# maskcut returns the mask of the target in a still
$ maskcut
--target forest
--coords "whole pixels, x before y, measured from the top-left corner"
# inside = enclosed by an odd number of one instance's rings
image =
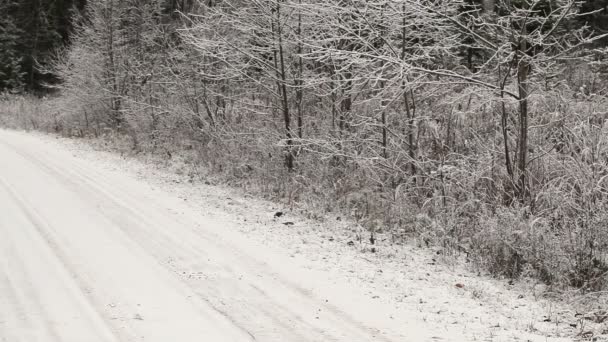
[[[534,277],[553,287],[599,291],[608,289],[608,80],[608,0],[591,0],[100,0],[96,1],[2,0],[0,7],[0,126],[47,131],[78,138],[102,138],[127,146],[132,153],[153,153],[168,159],[181,155],[228,182],[318,216],[331,212],[345,214],[366,230],[365,240],[387,235],[396,243],[413,239],[422,245],[443,247],[444,253],[465,259],[500,278]]]

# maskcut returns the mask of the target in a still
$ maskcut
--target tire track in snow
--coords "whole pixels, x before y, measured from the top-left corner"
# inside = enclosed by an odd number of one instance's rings
[[[34,324],[33,330],[40,339],[30,339],[20,326],[7,327],[0,337],[4,339],[15,336],[28,342],[35,341],[87,342],[92,341],[136,341],[163,342],[172,340],[181,341],[251,341],[250,337],[244,335],[208,308],[188,300],[195,295],[143,252],[132,248],[133,244],[110,222],[98,213],[94,203],[83,202],[73,191],[68,191],[52,174],[41,172],[39,168],[7,150],[0,148],[4,165],[0,164],[0,174],[4,180],[3,185],[13,195],[3,200],[16,208],[26,219],[19,222],[14,218],[7,218],[8,225],[14,227],[24,226],[23,221],[28,222],[37,238],[44,240],[43,247],[27,250],[20,255],[9,255],[9,262],[13,264],[20,260],[54,260],[47,255],[41,255],[44,250],[51,250],[50,255],[56,254],[72,271],[70,275],[50,273],[41,278],[29,273],[13,287],[23,289],[30,283],[36,293],[47,294],[46,283],[49,279],[56,284],[55,288],[65,292],[65,296],[46,295],[40,315],[32,307],[28,307],[26,315]],[[84,326],[81,321],[74,325],[74,330],[65,329],[65,324],[71,319],[65,315],[92,316],[81,307],[65,309],[71,297],[83,292],[73,286],[76,275],[81,275],[86,284],[82,286],[98,304],[97,308],[104,312],[105,321],[114,327],[117,338],[113,339]],[[51,325],[62,335],[58,337],[51,331],[42,327],[44,320],[54,319]],[[35,263],[32,267],[35,271],[44,271],[46,264]],[[23,229],[12,229],[19,239],[25,235]],[[65,336],[71,331],[75,331],[74,336]],[[12,275],[16,270],[6,270]],[[10,249],[2,247],[3,252]]]

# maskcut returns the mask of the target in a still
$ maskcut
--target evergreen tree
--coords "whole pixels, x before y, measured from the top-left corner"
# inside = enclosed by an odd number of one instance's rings
[[[582,2],[580,9],[581,17],[578,19],[579,25],[587,25],[591,31],[599,35],[608,33],[608,0],[587,0]],[[598,45],[605,46],[608,44],[608,38],[602,38],[597,43]]]
[[[19,52],[18,44],[19,38],[24,34],[16,26],[11,17],[0,17],[0,44],[3,48],[0,51],[0,91],[4,89],[11,89],[18,90],[22,88],[25,75],[21,68],[22,59]],[[5,11],[4,5],[0,5],[0,13]]]
[[[85,0],[24,0],[20,1],[4,0],[0,3],[0,11],[3,15],[0,19],[0,43],[3,48],[0,52],[0,90],[7,89],[18,89],[23,88],[30,91],[42,91],[46,83],[54,83],[58,80],[55,75],[46,71],[56,51],[68,42],[72,27],[72,17],[74,13],[84,8]]]

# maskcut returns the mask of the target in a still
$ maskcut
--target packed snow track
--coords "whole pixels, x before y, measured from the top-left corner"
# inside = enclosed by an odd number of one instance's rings
[[[249,244],[246,238],[190,209],[181,202],[142,182],[116,172],[100,170],[62,150],[47,145],[41,140],[23,133],[0,130],[0,342],[70,342],[133,341],[156,342],[275,341],[279,342],[380,341],[422,341],[427,339],[413,321],[408,335],[383,328],[365,317],[377,317],[379,322],[390,320],[364,300],[360,301],[370,312],[348,312],[334,303],[330,296],[311,290],[296,274],[306,274],[286,258],[272,255],[259,246]],[[341,295],[348,296],[348,285],[343,285]],[[353,304],[360,300],[353,296]]]

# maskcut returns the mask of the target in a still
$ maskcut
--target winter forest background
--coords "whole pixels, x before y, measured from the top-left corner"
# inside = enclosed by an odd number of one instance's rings
[[[153,153],[168,159],[179,158],[225,180],[298,208],[307,208],[311,216],[340,211],[367,229],[365,239],[384,234],[397,242],[413,238],[428,246],[439,246],[500,277],[534,276],[557,289],[574,287],[593,292],[608,288],[608,94],[607,90],[608,4],[606,0],[201,0],[100,0],[94,1],[0,0],[0,126],[42,130],[74,137],[102,138],[128,147],[132,153]]]

